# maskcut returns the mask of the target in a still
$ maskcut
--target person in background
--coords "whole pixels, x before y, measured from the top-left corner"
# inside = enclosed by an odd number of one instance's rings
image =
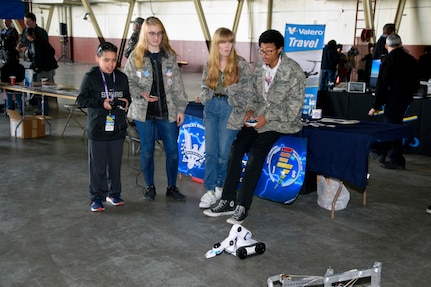
[[[352,79],[352,73],[356,68],[356,57],[359,53],[359,49],[353,46],[348,50],[347,55],[347,60],[346,67],[348,71],[347,78],[347,82],[350,82]]]
[[[8,57],[6,63],[1,69],[1,82],[10,82],[10,76],[16,76],[15,82],[23,82],[25,74],[25,70],[23,65],[19,63],[19,53],[14,49],[10,49],[8,53],[7,52]],[[21,93],[11,91],[7,90],[6,92],[7,96],[6,105],[6,109],[15,110],[14,98],[17,105],[18,110],[21,115],[23,114],[22,95]]]
[[[284,38],[280,32],[275,30],[267,30],[260,35],[258,51],[262,59],[256,64],[253,75],[253,92],[246,108],[247,112],[243,120],[244,126],[239,132],[231,147],[226,176],[222,197],[214,207],[204,210],[204,214],[211,217],[215,217],[223,215],[233,215],[226,221],[231,224],[241,224],[246,218],[252,202],[254,191],[260,176],[265,159],[272,146],[282,135],[298,133],[302,128],[302,107],[304,102],[306,77],[300,65],[283,52]],[[240,188],[237,193],[239,181],[241,174],[243,157],[246,152],[250,152],[248,158]],[[249,122],[255,120],[255,125]]]
[[[336,83],[347,82],[347,78],[349,73],[348,68],[347,66],[348,62],[346,54],[342,51],[343,47],[343,45],[339,44],[337,46],[337,51],[339,55],[339,60],[337,68],[337,72]]]
[[[431,77],[431,46],[425,46],[424,49],[424,54],[419,57],[418,66],[419,64],[419,74],[420,80],[424,81],[428,81]]]
[[[337,68],[340,58],[339,54],[337,51],[337,44],[335,40],[330,40],[327,45],[323,49],[322,53],[321,74],[320,85],[319,89],[322,91],[329,91],[330,83],[334,84],[336,76]]]
[[[211,43],[209,59],[204,68],[202,79],[202,91],[198,101],[205,105],[204,110],[205,142],[205,164],[204,185],[207,191],[202,197],[199,204],[199,208],[208,208],[215,203],[221,198],[226,172],[230,148],[238,132],[243,126],[243,120],[245,115],[247,102],[253,90],[252,85],[250,68],[248,62],[243,58],[237,55],[235,48],[235,34],[230,30],[226,28],[220,28],[215,31]]]
[[[30,69],[34,70],[34,74],[33,79],[34,82],[41,82],[41,78],[47,78],[48,82],[54,83],[55,69],[59,68],[55,57],[55,51],[53,47],[46,41],[38,35],[38,31],[33,28],[27,28],[27,34],[26,36],[29,42],[28,48],[26,52],[27,57],[31,62]],[[48,100],[44,100],[44,115],[49,115],[49,107]],[[42,109],[41,96],[38,100],[39,109],[38,114]]]
[[[140,17],[138,17],[134,20],[133,25],[133,31],[131,36],[129,40],[128,41],[128,46],[124,52],[124,56],[127,58],[128,58],[131,52],[132,52],[136,45],[139,39],[139,35],[140,33],[141,27],[144,21],[144,19]]]
[[[29,27],[30,28],[35,29],[37,34],[39,38],[45,40],[43,41],[49,42],[48,34],[46,30],[37,25],[36,21],[36,17],[34,13],[30,12],[24,15],[24,24],[26,27],[21,35],[20,40],[16,48],[20,53],[24,53],[24,57],[30,43],[27,37]]]
[[[358,81],[361,82],[365,82],[368,87],[369,85],[371,72],[372,66],[372,62],[373,58],[372,57],[374,50],[374,44],[370,43],[368,43],[368,52],[364,57],[363,56],[359,62],[360,69],[359,67],[358,70]]]
[[[169,39],[163,24],[157,17],[147,17],[144,22],[140,32],[139,41],[127,60],[124,70],[129,79],[130,90],[133,100],[128,112],[128,117],[134,120],[139,135],[141,146],[141,153],[140,158],[142,171],[146,184],[144,192],[144,199],[155,200],[156,190],[154,179],[154,154],[156,138],[156,130],[161,138],[166,156],[167,185],[166,196],[178,200],[185,200],[185,197],[176,186],[178,166],[178,151],[177,140],[180,126],[184,120],[184,112],[188,102],[182,78],[177,61],[176,53],[169,44]]]
[[[3,19],[3,23],[4,27],[1,31],[1,41],[0,60],[4,63],[6,62],[8,57],[7,55],[10,50],[14,50],[18,42],[18,34],[17,30],[13,27],[12,26],[12,21],[9,19]]]
[[[383,33],[379,38],[375,46],[373,55],[373,59],[381,59],[387,55],[388,51],[386,47],[386,40],[387,36],[388,36],[395,33],[395,24],[391,23],[388,23],[384,25],[383,29]]]
[[[413,97],[419,86],[418,64],[415,58],[403,49],[401,38],[398,34],[391,34],[386,39],[386,47],[388,51],[388,55],[384,58],[380,67],[379,75],[377,81],[375,95],[375,101],[368,113],[371,117],[384,106],[384,121],[389,123],[402,124],[404,115]],[[405,159],[402,153],[402,139],[391,141],[384,144],[380,162],[382,167],[390,169],[405,169]],[[388,156],[390,161],[385,161]]]
[[[107,41],[97,46],[96,59],[98,66],[93,67],[84,75],[77,100],[80,106],[88,108],[87,132],[88,140],[89,190],[91,202],[91,211],[98,212],[105,210],[103,203],[105,200],[115,206],[121,206],[125,203],[120,197],[122,192],[121,183],[121,162],[123,150],[123,145],[127,128],[126,111],[131,101],[127,76],[116,68],[117,56],[117,47]]]

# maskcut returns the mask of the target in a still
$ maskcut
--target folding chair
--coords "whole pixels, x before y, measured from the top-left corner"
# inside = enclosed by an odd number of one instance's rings
[[[66,128],[70,125],[69,123],[72,118],[74,119],[74,120],[77,124],[82,130],[83,132],[82,137],[85,135],[86,131],[86,127],[82,125],[76,117],[73,117],[73,113],[76,111],[78,111],[87,116],[86,108],[79,105],[78,105],[76,101],[75,102],[74,104],[65,104],[64,106],[68,111],[68,115],[64,128],[62,132],[62,136],[64,135]]]

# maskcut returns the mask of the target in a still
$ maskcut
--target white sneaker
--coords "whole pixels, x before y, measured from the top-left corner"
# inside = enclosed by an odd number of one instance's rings
[[[219,187],[217,187],[216,186],[215,191],[210,190],[208,191],[202,196],[199,204],[199,208],[209,208],[214,204],[221,198],[223,189]]]

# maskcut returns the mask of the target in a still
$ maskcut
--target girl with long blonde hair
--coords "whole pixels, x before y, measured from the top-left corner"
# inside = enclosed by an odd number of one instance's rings
[[[205,142],[205,164],[204,185],[207,191],[202,197],[198,207],[203,208],[208,208],[221,198],[226,172],[228,159],[231,145],[237,134],[243,125],[243,120],[245,116],[245,110],[248,99],[252,92],[252,84],[251,73],[249,65],[244,58],[238,56],[235,47],[235,36],[233,32],[226,28],[219,28],[214,33],[211,44],[209,58],[204,68],[202,79],[202,90],[199,100],[205,105],[204,110]]]
[[[184,112],[188,102],[184,87],[175,52],[170,45],[168,35],[162,22],[157,17],[147,17],[143,23],[137,45],[129,57],[124,70],[129,79],[130,91],[132,98],[132,102],[129,108],[128,117],[134,120],[139,134],[141,146],[141,167],[146,184],[143,197],[148,200],[154,200],[156,193],[154,182],[154,154],[156,138],[156,130],[161,137],[166,155],[167,187],[166,195],[176,200],[184,200],[185,197],[176,186],[178,163],[178,150],[177,146],[178,128],[184,121]]]

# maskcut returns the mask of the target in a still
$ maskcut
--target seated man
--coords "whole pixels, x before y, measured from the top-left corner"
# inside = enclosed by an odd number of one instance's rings
[[[298,133],[302,127],[301,118],[305,92],[305,84],[306,80],[304,72],[298,63],[287,57],[283,51],[284,39],[281,33],[275,30],[268,30],[261,34],[259,41],[259,50],[262,60],[256,64],[253,76],[253,84],[254,92],[247,106],[244,121],[245,126],[240,130],[231,148],[228,163],[227,174],[221,199],[213,208],[204,210],[205,215],[213,217],[224,215],[233,215],[226,221],[231,224],[240,224],[245,220],[252,202],[253,194],[262,170],[265,159],[273,144],[283,135]],[[238,183],[241,174],[243,157],[246,152],[250,152],[240,189],[237,194]]]

